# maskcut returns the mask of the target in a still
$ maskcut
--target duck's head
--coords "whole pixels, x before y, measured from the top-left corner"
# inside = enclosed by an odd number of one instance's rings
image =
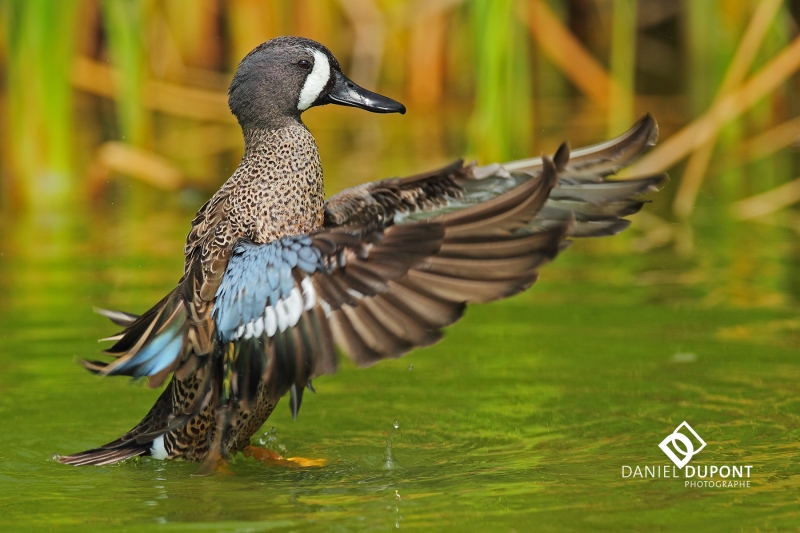
[[[260,128],[279,127],[287,121],[297,120],[302,112],[314,106],[333,104],[356,107],[378,113],[405,113],[405,107],[396,101],[358,86],[344,75],[337,60],[325,46],[309,39],[294,37],[279,37],[261,44],[247,55],[238,66],[229,90],[229,106],[243,128]]]

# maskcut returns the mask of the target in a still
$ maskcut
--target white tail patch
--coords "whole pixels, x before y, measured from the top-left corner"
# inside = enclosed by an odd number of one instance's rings
[[[168,453],[165,448],[164,443],[164,435],[162,435],[153,440],[150,452],[151,456],[155,459],[162,460],[167,459]]]
[[[326,54],[319,50],[309,49],[312,53],[314,57],[314,65],[307,77],[300,94],[297,108],[301,111],[308,109],[317,99],[328,82],[331,75],[331,71],[328,58]]]

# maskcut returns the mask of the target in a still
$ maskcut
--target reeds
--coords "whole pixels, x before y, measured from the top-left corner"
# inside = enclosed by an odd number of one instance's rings
[[[637,8],[637,0],[613,0],[612,7],[611,41],[610,48],[610,75],[614,83],[610,84],[609,100],[608,131],[608,136],[615,136],[626,130],[634,120],[634,111],[636,42],[637,26],[636,22]]]
[[[39,211],[76,201],[117,175],[166,190],[189,186],[212,189],[229,174],[242,144],[227,105],[225,88],[240,58],[257,43],[280,34],[300,34],[326,42],[355,81],[409,101],[409,111],[445,123],[438,152],[424,157],[443,160],[466,151],[484,162],[536,155],[568,135],[578,143],[596,141],[625,129],[636,116],[651,110],[662,122],[662,141],[629,175],[676,168],[677,192],[670,216],[689,220],[710,192],[731,202],[794,178],[792,156],[785,151],[800,134],[793,112],[798,102],[791,79],[800,66],[800,43],[793,34],[794,17],[780,0],[681,3],[659,12],[653,0],[614,0],[592,3],[563,0],[274,0],[58,0],[1,0],[3,89],[2,174],[5,207],[25,206]],[[354,145],[341,145],[341,150],[376,149],[375,130],[364,126]],[[91,156],[76,158],[77,143],[90,139]],[[380,178],[378,166],[357,171]],[[377,157],[354,158],[372,166]],[[758,196],[761,207],[774,196]],[[534,107],[533,95],[544,95]]]
[[[469,7],[472,25],[475,65],[475,100],[471,124],[471,152],[477,154],[482,160],[499,161],[525,157],[528,152],[531,139],[533,120],[531,100],[531,75],[528,42],[514,10],[515,0],[474,0]]]
[[[116,113],[120,138],[135,145],[143,145],[147,139],[148,129],[148,116],[144,111],[144,93],[147,73],[146,69],[145,26],[145,11],[147,4],[138,0],[103,0],[101,6],[107,37],[108,56],[115,67],[114,87],[116,95]]]
[[[73,117],[73,101],[69,78],[76,37],[75,25],[78,8],[78,0],[66,0],[55,3],[44,0],[7,0],[1,4],[3,24],[3,42],[6,60],[5,69],[6,128],[2,137],[8,145],[3,152],[9,155],[5,159],[4,186],[7,196],[18,202],[24,202],[38,209],[49,209],[69,203],[73,189],[72,161]]]

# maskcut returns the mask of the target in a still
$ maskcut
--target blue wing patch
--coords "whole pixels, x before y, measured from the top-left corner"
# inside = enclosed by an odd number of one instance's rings
[[[170,366],[179,355],[183,339],[183,320],[176,320],[172,326],[155,337],[131,358],[120,360],[122,364],[114,365],[109,365],[107,375],[129,375],[135,378],[155,375]]]
[[[294,326],[304,310],[314,306],[316,299],[313,286],[308,276],[324,268],[321,251],[313,245],[309,236],[291,236],[265,244],[257,244],[250,241],[240,241],[235,246],[222,281],[216,293],[216,299],[213,313],[219,337],[224,343],[243,337],[260,336],[264,331],[271,337],[277,330],[284,331],[287,327]],[[298,284],[294,274],[295,269],[303,273],[302,282]]]

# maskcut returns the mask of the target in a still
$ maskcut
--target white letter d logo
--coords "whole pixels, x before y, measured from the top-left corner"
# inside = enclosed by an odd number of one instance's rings
[[[658,445],[662,450],[673,462],[678,468],[682,468],[691,460],[693,456],[700,452],[706,445],[705,441],[684,421],[669,435]],[[700,445],[696,450],[693,443],[689,437],[680,432],[683,427],[698,441]],[[684,457],[679,458],[678,454]]]

